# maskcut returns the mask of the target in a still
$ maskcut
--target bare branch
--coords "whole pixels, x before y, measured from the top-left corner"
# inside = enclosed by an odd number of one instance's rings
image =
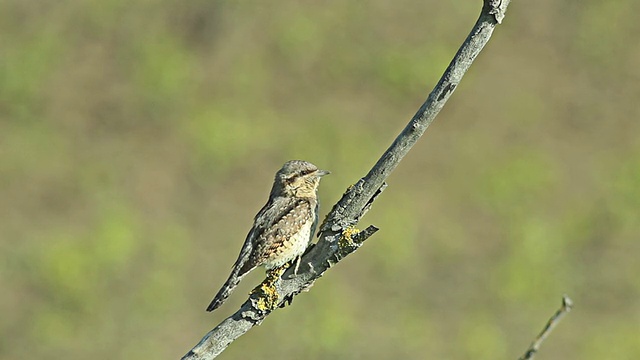
[[[226,319],[212,330],[191,350],[181,359],[186,360],[207,360],[215,358],[232,342],[252,327],[261,323],[274,309],[290,304],[296,295],[309,289],[324,272],[360,247],[367,238],[378,230],[373,225],[361,232],[354,227],[369,208],[375,199],[384,189],[386,179],[421,136],[437,115],[453,92],[472,63],[489,40],[496,25],[502,20],[510,0],[484,0],[484,5],[478,20],[437,84],[426,100],[405,128],[365,177],[361,178],[355,185],[349,187],[327,216],[320,229],[320,239],[316,245],[306,253],[296,276],[292,276],[291,268],[280,278],[271,280],[266,287],[264,283],[253,291],[250,297],[235,314]]]
[[[573,303],[570,298],[566,295],[564,295],[562,301],[562,305],[556,312],[549,320],[546,324],[542,331],[531,344],[523,356],[520,357],[519,360],[530,360],[534,358],[542,343],[562,319],[573,307]]]

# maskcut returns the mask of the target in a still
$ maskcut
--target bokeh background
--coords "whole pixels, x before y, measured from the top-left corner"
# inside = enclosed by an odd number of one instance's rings
[[[0,358],[104,359],[179,358],[213,326],[238,308],[264,272],[252,273],[222,308],[211,314],[203,310],[226,278],[256,212],[266,200],[274,172],[288,159],[305,159],[332,171],[320,188],[323,216],[347,187],[366,173],[422,103],[475,21],[481,1],[307,1],[143,0],[31,1],[0,1]],[[639,359],[640,355],[640,59],[640,1],[513,1],[508,15],[436,121],[389,179],[389,186],[360,225],[377,224],[381,229],[362,249],[327,273],[311,290],[227,348],[226,359],[314,359],[516,359],[568,293],[577,306],[544,345],[539,359]]]

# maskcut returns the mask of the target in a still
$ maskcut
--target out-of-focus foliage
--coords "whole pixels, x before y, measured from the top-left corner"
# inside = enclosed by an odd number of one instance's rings
[[[109,359],[178,358],[213,325],[235,310],[263,274],[251,274],[223,308],[209,315],[203,309],[225,279],[254,216],[267,197],[273,174],[286,159],[301,158],[333,171],[319,190],[325,213],[345,189],[369,169],[422,102],[475,21],[481,1],[373,1],[275,2],[146,0],[37,1],[13,0],[0,2],[0,328],[0,358]],[[390,185],[364,220],[382,228],[358,253],[329,272],[314,288],[227,349],[224,359],[267,359],[274,350],[280,359],[513,359],[518,357],[567,292],[576,301],[575,311],[559,326],[538,357],[542,359],[640,359],[640,121],[639,1],[513,1],[506,19],[434,124],[389,180]]]

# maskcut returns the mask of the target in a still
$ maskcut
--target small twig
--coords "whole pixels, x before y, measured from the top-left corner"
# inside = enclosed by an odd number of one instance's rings
[[[542,343],[562,319],[573,307],[573,303],[567,295],[563,295],[562,304],[560,308],[556,312],[549,320],[542,331],[532,343],[523,356],[520,357],[519,360],[529,360],[534,358]]]

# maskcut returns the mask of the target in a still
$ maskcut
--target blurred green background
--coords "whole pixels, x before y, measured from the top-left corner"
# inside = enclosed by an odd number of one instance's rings
[[[218,322],[236,310],[263,275],[262,269],[251,274],[223,307],[210,315],[204,309],[226,278],[257,210],[266,202],[274,172],[288,159],[305,159],[333,172],[321,185],[322,217],[347,187],[366,173],[422,103],[477,18],[481,1],[223,1],[115,0],[53,1],[9,0],[0,2],[0,358],[104,359],[179,358]],[[513,1],[506,18],[432,127],[388,180],[389,186],[360,225],[376,224],[382,229],[356,254],[334,268],[306,294],[237,341],[221,356],[225,359],[269,359],[275,351],[280,359],[517,359],[567,293],[577,305],[543,347],[539,359],[640,359],[640,52],[640,1]]]

